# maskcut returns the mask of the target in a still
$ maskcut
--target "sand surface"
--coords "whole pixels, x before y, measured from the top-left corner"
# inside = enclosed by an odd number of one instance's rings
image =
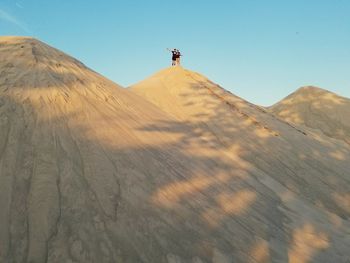
[[[127,90],[101,76],[73,58],[39,41],[29,38],[1,37],[0,45],[0,262],[162,262],[166,263],[291,262],[299,263],[316,262],[347,262],[350,258],[350,187],[350,148],[348,144],[321,134],[309,133],[308,129],[281,120],[262,108],[249,103],[229,93],[199,74],[178,67],[166,69]]]
[[[305,126],[317,130],[330,137],[343,140],[350,144],[350,99],[338,95],[329,91],[319,88],[311,86],[307,86],[299,89],[295,92],[291,94],[281,101],[269,108],[270,111],[286,121]]]

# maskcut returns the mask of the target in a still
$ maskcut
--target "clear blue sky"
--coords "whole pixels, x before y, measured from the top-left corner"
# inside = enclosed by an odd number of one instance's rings
[[[162,0],[117,0],[113,1],[63,0],[0,0],[0,35],[28,35],[33,36],[77,58],[90,67],[123,86],[128,86],[143,79],[170,64],[170,55],[165,51],[166,47],[175,47],[182,50],[184,67],[201,73],[235,94],[260,105],[271,105],[301,86],[314,85],[333,91],[343,96],[350,97],[350,1],[346,0],[181,0],[176,1]]]

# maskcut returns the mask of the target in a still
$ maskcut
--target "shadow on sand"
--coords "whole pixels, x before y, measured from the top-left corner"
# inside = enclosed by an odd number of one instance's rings
[[[108,103],[102,98],[89,99],[81,90],[82,103],[78,105],[58,92],[57,99],[51,101],[36,97],[17,100],[14,93],[6,90],[1,92],[0,115],[1,201],[2,214],[1,221],[7,227],[0,232],[0,241],[4,248],[0,255],[6,262],[59,262],[71,260],[77,262],[298,262],[346,262],[348,254],[342,254],[350,244],[346,236],[350,211],[341,201],[342,196],[349,193],[349,147],[340,143],[331,144],[313,139],[262,111],[253,117],[246,108],[219,99],[206,101],[208,94],[202,89],[196,96],[203,96],[202,104],[211,114],[204,113],[193,117],[192,121],[178,120],[157,113],[156,108],[144,113],[135,106],[126,105],[112,92]],[[185,107],[192,107],[191,102],[184,99]],[[340,155],[331,155],[332,151],[338,151]]]

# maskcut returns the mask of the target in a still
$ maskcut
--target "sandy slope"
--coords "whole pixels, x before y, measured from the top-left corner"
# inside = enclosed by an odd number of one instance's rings
[[[349,157],[349,148],[346,144],[324,136],[307,132],[275,117],[261,108],[249,103],[226,91],[200,74],[178,67],[163,70],[131,87],[132,91],[144,97],[165,111],[178,119],[177,123],[165,123],[153,126],[177,133],[179,124],[188,126],[192,132],[183,136],[183,141],[189,145],[197,144],[202,150],[215,158],[222,159],[230,165],[226,171],[239,167],[245,172],[239,181],[230,181],[226,186],[235,187],[242,181],[249,184],[255,196],[253,201],[235,196],[231,199],[225,199],[225,191],[217,193],[215,198],[225,212],[215,209],[205,213],[205,218],[218,227],[223,220],[228,228],[227,217],[243,222],[253,233],[263,239],[255,242],[250,255],[254,255],[258,262],[329,262],[334,261],[345,262],[350,257],[349,252],[340,248],[344,244],[350,244],[349,233],[344,226],[349,224]],[[237,199],[247,207],[241,211],[235,211]],[[240,233],[240,237],[244,236],[248,241],[251,236]],[[238,236],[233,247],[239,247]],[[248,258],[242,257],[244,262],[248,262]],[[239,250],[245,251],[244,244]],[[253,218],[259,220],[254,223]],[[341,218],[341,223],[336,221]],[[339,231],[339,235],[334,233]]]
[[[299,89],[281,101],[269,108],[268,110],[289,122],[307,126],[307,127],[319,130],[326,135],[334,138],[343,140],[350,143],[350,99],[339,96],[331,92],[317,87],[308,86]]]
[[[138,86],[138,93],[148,94],[163,104],[163,111],[132,92],[119,87],[65,54],[31,38],[6,37],[0,40],[0,262],[190,262],[194,263],[221,262],[345,262],[349,257],[350,234],[349,169],[349,145],[323,136],[315,137],[277,119],[263,110],[228,93],[198,74],[178,68],[166,69],[151,79]]]

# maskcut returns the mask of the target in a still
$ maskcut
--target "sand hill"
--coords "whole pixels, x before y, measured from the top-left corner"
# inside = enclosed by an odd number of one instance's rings
[[[350,149],[348,144],[321,135],[314,136],[229,93],[199,74],[177,67],[164,70],[130,90],[125,89],[99,75],[71,57],[39,41],[30,38],[2,37],[0,43],[0,262],[146,262],[185,263],[270,262],[345,262],[349,259],[350,231],[349,217],[350,213],[349,191]]]
[[[330,137],[343,140],[350,144],[350,99],[339,96],[329,91],[327,91],[316,87],[309,86],[301,88],[273,106],[269,108],[269,110],[284,120],[318,130]]]
[[[338,257],[338,252],[330,252],[339,245],[329,246],[329,234],[321,230],[325,225],[336,230],[334,214],[338,218],[348,218],[349,207],[349,196],[348,192],[349,176],[348,168],[349,148],[345,143],[330,141],[327,136],[309,134],[304,130],[277,118],[262,108],[252,104],[226,91],[200,74],[178,67],[163,70],[131,87],[132,91],[144,97],[177,119],[177,123],[161,123],[154,127],[179,133],[178,124],[189,126],[192,133],[183,135],[183,141],[189,146],[197,143],[203,152],[228,164],[228,171],[238,167],[248,174],[239,180],[247,183],[254,187],[255,201],[243,212],[224,211],[225,217],[218,208],[208,213],[214,217],[205,216],[212,224],[216,225],[229,215],[242,219],[244,225],[253,218],[268,218],[270,227],[265,225],[265,241],[256,243],[251,255],[259,255],[257,262],[313,262],[332,261],[330,254],[337,257],[339,261],[345,261],[349,256],[347,251],[340,252],[343,256]],[[340,193],[336,190],[341,185],[329,187],[330,180],[339,183],[340,178],[346,185]],[[316,221],[324,217],[323,213],[328,214],[325,220],[331,220],[322,227]],[[222,207],[231,203],[234,208],[235,204],[232,198],[220,203]],[[253,232],[261,232],[254,227],[265,223],[257,222],[248,226],[249,230],[254,224]],[[229,182],[226,186],[237,187],[237,182]],[[343,208],[330,211],[333,205]],[[273,201],[267,201],[266,196],[270,194]],[[250,262],[247,258],[242,257],[244,262]],[[318,214],[310,215],[311,210]],[[218,203],[223,199],[216,197]],[[349,242],[348,236],[343,242]],[[244,244],[239,250],[244,250]],[[251,216],[257,212],[258,216]],[[235,247],[239,245],[237,239]],[[258,184],[252,183],[255,179]],[[239,201],[247,204],[247,201]],[[260,205],[254,206],[261,201]]]

